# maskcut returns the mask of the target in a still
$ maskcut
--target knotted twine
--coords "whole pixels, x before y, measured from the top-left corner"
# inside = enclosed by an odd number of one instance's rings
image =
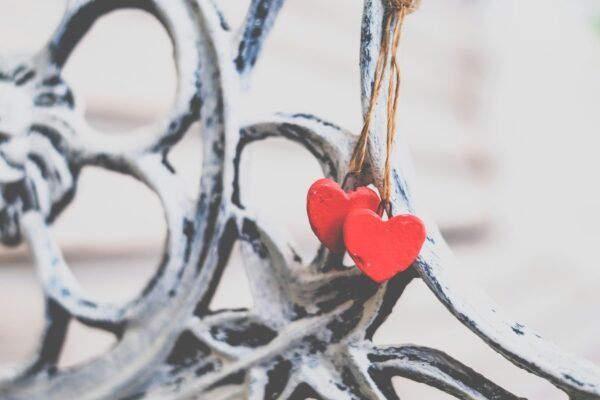
[[[400,69],[397,58],[397,52],[401,36],[401,31],[405,16],[416,10],[420,4],[420,0],[385,0],[387,9],[384,14],[384,30],[381,40],[381,44],[376,66],[373,86],[367,111],[359,139],[355,147],[350,161],[348,175],[360,176],[366,157],[369,134],[375,108],[383,83],[386,67],[389,59],[389,80],[388,91],[387,114],[386,159],[385,163],[381,197],[383,209],[391,215],[390,208],[391,186],[390,180],[391,164],[391,156],[394,138],[396,131],[396,118],[400,88]]]

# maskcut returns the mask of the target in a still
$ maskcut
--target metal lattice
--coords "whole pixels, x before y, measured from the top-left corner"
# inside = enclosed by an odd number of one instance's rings
[[[409,271],[380,286],[321,249],[315,259],[306,264],[284,241],[240,203],[239,160],[248,143],[278,136],[301,144],[319,161],[326,176],[339,180],[344,176],[356,136],[315,117],[303,114],[275,116],[271,119],[243,125],[236,119],[236,100],[241,83],[249,76],[283,0],[253,0],[240,35],[234,34],[211,0],[70,0],[62,22],[44,50],[28,59],[0,59],[0,240],[9,246],[25,239],[32,250],[45,293],[46,323],[39,350],[31,361],[0,383],[0,399],[133,399],[137,398],[268,399],[397,399],[390,379],[399,375],[432,386],[464,399],[510,399],[516,397],[440,351],[416,346],[380,347],[370,341],[412,279],[420,278],[456,318],[514,364],[548,380],[574,399],[600,399],[600,369],[555,347],[520,324],[502,315],[492,302],[456,274],[455,261],[433,223],[426,224],[430,235],[420,257]],[[125,304],[98,303],[89,299],[75,281],[47,227],[73,198],[80,169],[93,165],[117,171],[142,181],[159,196],[169,227],[163,260],[145,289],[133,301]],[[141,8],[159,19],[172,38],[179,81],[174,105],[166,120],[117,140],[88,126],[60,72],[75,46],[99,17],[118,8]],[[75,367],[60,369],[56,367],[69,322],[75,319],[88,326],[113,333],[119,341],[107,354]],[[240,242],[254,297],[252,310],[210,310],[209,305],[235,242]],[[199,200],[193,203],[186,196],[182,180],[169,162],[169,152],[196,121],[200,121],[204,153]],[[370,93],[384,10],[381,0],[365,0],[361,47],[362,97],[365,107]],[[400,133],[394,155],[392,204],[398,212],[414,212],[409,159]],[[370,175],[363,178],[380,185],[385,155],[385,97],[380,99],[369,144]]]

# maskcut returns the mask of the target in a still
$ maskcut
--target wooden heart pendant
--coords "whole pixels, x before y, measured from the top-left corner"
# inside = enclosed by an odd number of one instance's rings
[[[386,221],[382,220],[380,216],[373,211],[361,209],[349,212],[344,224],[344,240],[347,251],[358,267],[375,282],[381,283],[388,280],[397,274],[409,268],[419,254],[426,237],[425,225],[418,217],[411,215],[398,215]]]
[[[380,202],[378,195],[372,190],[365,187],[361,187],[354,191],[348,193],[344,192],[337,183],[330,179],[320,179],[311,185],[308,192],[307,199],[307,210],[310,226],[317,237],[330,251],[341,254],[344,250],[343,227],[347,215],[351,210],[366,209],[375,212]]]

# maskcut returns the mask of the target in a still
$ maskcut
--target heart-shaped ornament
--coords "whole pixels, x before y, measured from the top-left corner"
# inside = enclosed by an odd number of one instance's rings
[[[424,224],[418,217],[411,215],[398,215],[386,221],[382,220],[380,216],[370,210],[354,210],[348,214],[344,224],[344,238],[347,251],[358,267],[375,282],[381,283],[388,280],[397,274],[409,268],[419,254],[426,237],[426,232]]]
[[[330,251],[341,254],[344,250],[343,227],[347,215],[351,210],[364,209],[371,210],[375,212],[379,206],[380,200],[377,194],[372,190],[365,187],[361,187],[354,191],[347,193],[333,180],[324,178],[320,179],[313,183],[309,189],[307,197],[307,210],[310,226],[317,237]]]

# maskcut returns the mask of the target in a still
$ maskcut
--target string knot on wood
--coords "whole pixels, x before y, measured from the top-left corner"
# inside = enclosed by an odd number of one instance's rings
[[[422,0],[386,0],[386,4],[389,9],[394,11],[398,11],[403,10],[408,14],[409,14],[417,10],[420,6]]]
[[[385,15],[379,53],[375,70],[373,85],[368,108],[365,115],[363,127],[349,164],[349,175],[360,176],[366,159],[369,133],[379,95],[383,85],[386,70],[389,71],[388,77],[387,104],[387,127],[386,156],[381,193],[383,208],[391,215],[390,203],[391,193],[391,156],[396,128],[396,118],[400,88],[400,67],[397,58],[397,52],[401,36],[401,29],[406,15],[416,9],[420,3],[420,0],[386,0],[386,4],[392,12]]]

